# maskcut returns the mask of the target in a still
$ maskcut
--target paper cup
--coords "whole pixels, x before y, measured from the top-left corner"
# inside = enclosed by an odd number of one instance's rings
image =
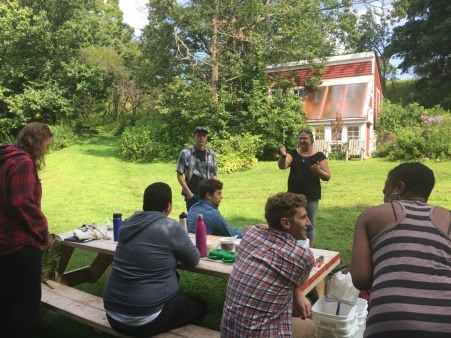
[[[235,252],[235,238],[233,237],[221,237],[219,241],[220,241],[221,248],[222,250],[226,250],[228,252]]]

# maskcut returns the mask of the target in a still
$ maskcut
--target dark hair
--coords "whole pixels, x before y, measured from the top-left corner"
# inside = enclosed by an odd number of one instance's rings
[[[158,211],[163,212],[167,207],[169,203],[172,203],[172,192],[170,187],[168,184],[161,182],[157,182],[148,186],[145,190],[143,198],[143,211]]]
[[[220,181],[215,179],[205,179],[200,182],[199,185],[198,191],[200,199],[205,199],[207,193],[211,194],[215,194],[213,193],[218,190],[222,190],[224,184]]]
[[[395,186],[400,181],[404,182],[405,186],[405,191],[411,194],[420,197],[424,197],[427,201],[435,184],[435,179],[433,171],[426,166],[418,162],[410,162],[406,163],[402,163],[388,172],[387,179],[390,185]]]
[[[292,218],[296,213],[296,209],[301,207],[305,208],[307,203],[307,199],[304,195],[287,192],[283,193],[279,193],[275,195],[268,198],[265,208],[265,217],[269,227],[275,229],[283,230],[280,220],[283,218]]]
[[[312,142],[313,144],[314,142],[314,136],[312,132],[309,128],[303,128],[299,131],[298,136],[298,138],[301,133],[305,133],[309,135]]]
[[[44,146],[44,142],[52,138],[53,135],[49,127],[45,124],[37,122],[33,122],[26,125],[18,134],[16,143],[17,147],[29,153],[37,169],[42,169],[45,164],[44,157],[47,151],[47,150]]]

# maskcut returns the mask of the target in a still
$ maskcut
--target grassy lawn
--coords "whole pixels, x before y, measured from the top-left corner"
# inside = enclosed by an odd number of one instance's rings
[[[177,219],[179,214],[186,209],[176,177],[175,168],[175,158],[169,163],[141,164],[123,162],[118,158],[119,139],[111,137],[95,137],[68,148],[49,154],[46,158],[46,167],[40,174],[43,187],[42,208],[48,219],[51,233],[69,232],[85,223],[105,224],[115,210],[121,210],[125,218],[142,208],[142,195],[146,186],[153,182],[162,181],[168,183],[173,189],[173,211],[170,217]],[[368,207],[382,202],[382,191],[387,172],[398,164],[380,159],[371,159],[363,161],[329,161],[332,177],[330,181],[322,183],[322,198],[318,213],[316,247],[340,251],[343,262],[349,262],[350,258],[354,223],[359,213]],[[286,191],[288,170],[279,170],[275,159],[273,162],[261,162],[252,170],[230,174],[219,174],[219,178],[224,184],[221,212],[233,226],[244,226],[265,222],[263,209],[267,198],[277,192]],[[202,325],[218,330],[222,307],[225,297],[226,281],[211,277],[181,271],[181,292],[205,298],[209,305],[209,314]],[[65,337],[101,337],[89,328],[62,316],[49,312],[40,331],[40,338]],[[428,166],[435,171],[436,186],[428,202],[451,209],[451,162],[437,163],[428,161]],[[91,262],[93,258],[89,253],[77,250],[69,268],[81,267]],[[79,288],[101,296],[105,280],[105,278],[93,285],[83,285]]]

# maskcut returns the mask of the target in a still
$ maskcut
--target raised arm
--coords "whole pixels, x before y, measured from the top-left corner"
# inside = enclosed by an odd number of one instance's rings
[[[278,165],[279,169],[283,169],[281,170],[288,168],[291,164],[293,160],[292,156],[287,152],[285,147],[282,145],[279,146],[280,157],[279,155]]]

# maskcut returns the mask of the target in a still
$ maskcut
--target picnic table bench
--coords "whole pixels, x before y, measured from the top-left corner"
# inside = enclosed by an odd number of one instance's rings
[[[41,303],[45,309],[51,310],[90,326],[96,331],[105,332],[113,336],[120,337],[127,337],[115,331],[110,325],[107,319],[102,297],[97,296],[53,281],[46,281],[42,286],[42,292]],[[191,324],[152,337],[163,338],[219,338],[221,334],[217,331]]]
[[[103,274],[109,274],[117,244],[111,239],[102,239],[84,243],[63,241],[61,249],[62,253],[59,266],[57,281],[47,281],[47,285],[42,283],[42,296],[41,303],[45,308],[62,314],[92,327],[98,331],[105,332],[117,337],[125,337],[112,329],[107,320],[102,297],[96,296],[74,288],[74,286],[88,282],[93,283],[97,282]],[[302,285],[301,290],[306,294],[312,291],[320,292],[317,296],[321,296],[324,291],[324,278],[341,261],[339,252],[317,249],[312,249],[316,257],[323,256],[325,260],[321,266],[313,268],[307,281]],[[176,268],[228,280],[234,265],[202,257],[197,267],[189,267],[178,264]],[[220,337],[220,332],[195,325],[188,325],[156,336],[160,338],[197,338]],[[70,271],[65,271],[75,248],[97,253],[91,265]],[[63,239],[70,237],[72,233],[60,234]],[[193,235],[189,234],[193,241]]]

